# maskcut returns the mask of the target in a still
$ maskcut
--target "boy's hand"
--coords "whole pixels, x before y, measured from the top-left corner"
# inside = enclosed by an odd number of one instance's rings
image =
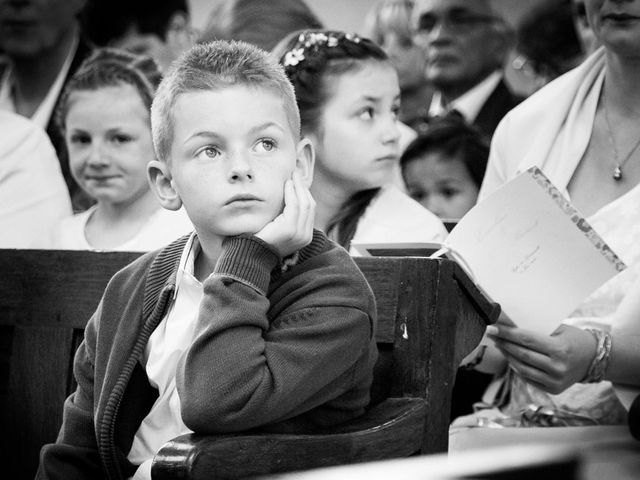
[[[494,340],[497,347],[503,354],[509,363],[525,380],[543,390],[552,394],[557,394],[584,378],[595,353],[596,347],[594,337],[588,332],[572,326],[562,325],[550,336],[544,335],[520,328],[498,323],[499,324],[487,327],[487,335]]]
[[[308,188],[304,186],[295,172],[293,178],[285,182],[284,191],[284,208],[282,213],[254,235],[277,249],[281,256],[285,257],[297,251],[310,243],[313,237],[313,231],[315,212],[315,201],[312,197]]]

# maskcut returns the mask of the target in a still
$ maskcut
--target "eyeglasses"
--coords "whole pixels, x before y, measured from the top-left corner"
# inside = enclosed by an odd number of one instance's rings
[[[433,13],[426,13],[419,17],[415,33],[418,35],[427,35],[433,32],[437,25],[446,25],[453,34],[463,34],[467,33],[480,25],[493,23],[499,21],[496,17],[488,15],[483,15],[477,14],[461,9],[452,9],[443,16],[439,16]]]

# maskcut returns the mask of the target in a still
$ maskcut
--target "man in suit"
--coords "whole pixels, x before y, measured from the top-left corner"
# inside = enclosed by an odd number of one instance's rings
[[[503,79],[502,69],[513,39],[513,32],[490,0],[416,0],[412,14],[416,43],[422,47],[426,60],[426,78],[436,88],[428,110],[430,116],[439,116],[456,109],[468,122],[475,124],[489,139],[502,117],[521,100],[510,91]]]
[[[0,49],[9,60],[0,70],[0,109],[12,111],[30,119],[46,131],[56,151],[64,177],[76,210],[86,208],[88,203],[70,174],[64,138],[55,124],[54,113],[56,104],[67,80],[90,52],[91,48],[81,35],[78,18],[87,0],[0,0]]]

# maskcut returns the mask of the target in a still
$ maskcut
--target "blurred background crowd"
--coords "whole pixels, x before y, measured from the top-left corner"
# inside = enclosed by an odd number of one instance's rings
[[[57,107],[67,84],[86,59],[99,47],[113,47],[153,57],[161,74],[175,57],[195,43],[217,39],[243,40],[270,51],[289,32],[305,29],[327,28],[352,32],[368,37],[384,49],[398,73],[401,95],[399,121],[401,154],[416,136],[429,135],[414,146],[403,161],[404,177],[398,168],[390,180],[444,220],[457,220],[475,203],[486,165],[491,135],[504,114],[540,87],[578,64],[595,47],[580,1],[537,0],[532,2],[484,1],[459,18],[453,13],[433,36],[433,25],[420,25],[412,0],[349,1],[247,0],[0,0],[0,116],[2,135],[0,141],[0,224],[13,226],[0,233],[0,246],[62,246],[51,237],[63,217],[87,211],[97,200],[95,192],[77,178],[78,157],[69,158],[69,142],[65,140],[65,122]],[[440,50],[439,59],[427,61],[430,50]],[[69,192],[67,199],[59,176]],[[446,117],[445,126],[437,125]]]

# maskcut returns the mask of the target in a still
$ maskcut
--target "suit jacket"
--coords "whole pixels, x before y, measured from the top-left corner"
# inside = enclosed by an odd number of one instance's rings
[[[376,308],[370,287],[348,253],[315,229],[312,242],[299,251],[297,263],[283,271],[283,261],[271,247],[250,234],[228,238],[213,273],[205,281],[197,327],[198,336],[184,353],[176,372],[176,384],[180,394],[180,410],[185,425],[197,433],[210,435],[254,430],[284,433],[310,432],[360,416],[367,405],[377,351],[375,340]],[[137,430],[158,396],[158,390],[151,385],[141,360],[149,339],[173,303],[179,261],[188,237],[183,237],[159,251],[144,255],[120,271],[110,280],[99,306],[85,329],[85,337],[74,358],[74,371],[78,389],[65,401],[62,427],[56,443],[43,446],[37,480],[120,479],[131,476],[137,468],[127,459]]]
[[[486,101],[482,107],[473,123],[490,139],[499,123],[506,114],[523,100],[523,98],[515,95],[508,87],[505,82],[501,80]]]
[[[524,99],[511,92],[506,83],[501,79],[478,113],[473,123],[486,137],[490,141],[497,126],[504,116]],[[421,134],[425,133],[428,129],[430,123],[434,117],[424,113],[423,115],[413,120],[408,125]],[[448,114],[461,115],[461,113],[454,110]]]
[[[54,146],[69,193],[74,211],[81,211],[85,210],[94,203],[80,188],[71,175],[68,154],[63,135],[56,123],[56,116],[55,114],[60,96],[56,101],[56,105],[46,128],[46,132]],[[60,94],[61,95],[69,80],[78,69],[82,62],[90,55],[94,48],[92,44],[85,38],[81,35],[79,40],[77,49],[72,61]]]

